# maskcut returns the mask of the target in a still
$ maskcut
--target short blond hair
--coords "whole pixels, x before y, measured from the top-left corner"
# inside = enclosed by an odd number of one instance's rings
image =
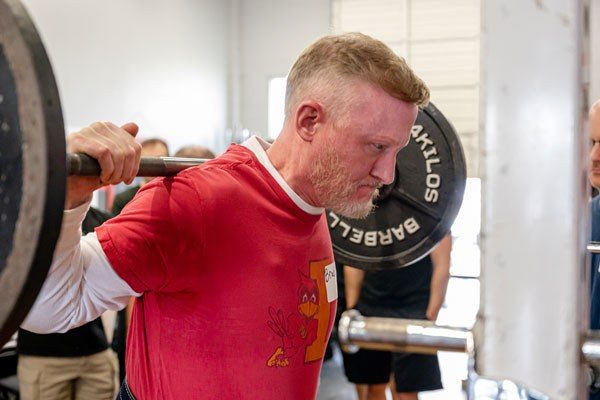
[[[359,33],[348,33],[322,37],[303,51],[292,67],[288,76],[286,92],[285,107],[286,119],[290,117],[294,107],[305,96],[309,94],[329,103],[335,114],[343,114],[346,108],[349,95],[346,83],[353,79],[371,83],[380,87],[392,97],[421,106],[426,106],[429,101],[429,90],[425,83],[413,72],[404,59],[395,54],[386,44],[369,36]]]

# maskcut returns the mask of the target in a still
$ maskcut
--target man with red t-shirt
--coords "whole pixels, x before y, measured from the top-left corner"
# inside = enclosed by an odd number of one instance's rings
[[[123,308],[131,295],[136,297],[128,340],[126,381],[119,398],[158,399],[314,399],[322,360],[335,313],[337,293],[332,250],[324,208],[358,219],[370,213],[379,186],[393,182],[397,152],[407,144],[418,106],[428,102],[429,90],[410,68],[384,44],[362,34],[347,34],[322,38],[305,50],[294,64],[288,78],[285,123],[277,140],[271,145],[254,136],[240,145],[232,145],[224,155],[170,178],[157,179],[144,186],[119,216],[80,240],[78,232],[93,191],[103,185],[132,180],[138,169],[140,149],[133,139],[138,127],[133,124],[96,123],[68,137],[69,151],[86,153],[99,160],[103,174],[98,178],[70,177],[61,237],[46,284],[22,327],[35,332],[65,331],[97,317],[106,310]]]

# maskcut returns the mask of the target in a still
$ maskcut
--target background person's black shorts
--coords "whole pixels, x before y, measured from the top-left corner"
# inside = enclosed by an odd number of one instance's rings
[[[355,384],[382,384],[388,382],[393,370],[397,392],[416,392],[443,389],[437,355],[429,355],[406,353],[394,353],[383,351],[365,350],[361,349],[356,354],[348,354],[343,352],[344,372],[349,381]]]

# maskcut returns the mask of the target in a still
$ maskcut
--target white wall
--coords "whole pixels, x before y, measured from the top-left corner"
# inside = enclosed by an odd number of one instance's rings
[[[39,30],[52,62],[61,95],[67,129],[76,129],[97,120],[109,120],[120,123],[132,120],[141,125],[140,137],[158,136],[167,139],[173,150],[187,143],[200,143],[222,151],[229,140],[226,129],[238,126],[262,133],[267,133],[267,87],[269,78],[286,75],[297,55],[318,37],[329,33],[331,6],[327,0],[159,0],[150,2],[141,0],[106,0],[99,2],[68,0],[23,0]]]
[[[270,78],[286,75],[291,66],[301,51],[319,37],[329,33],[331,1],[323,0],[240,0],[239,5],[240,86],[240,121],[232,121],[250,130],[264,134],[267,134],[267,87]]]
[[[109,120],[119,123],[134,121],[140,124],[142,137],[160,136],[167,139],[173,150],[184,144],[199,143],[221,150],[227,115],[227,81],[229,30],[229,1],[213,0],[104,0],[100,2],[69,0],[23,0],[39,30],[53,64],[54,72],[58,82],[67,127],[75,128],[87,125],[96,120]]]

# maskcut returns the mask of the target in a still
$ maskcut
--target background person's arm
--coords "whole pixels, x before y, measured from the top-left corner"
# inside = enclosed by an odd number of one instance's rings
[[[452,245],[452,239],[450,233],[443,238],[430,255],[431,259],[432,259],[433,269],[430,288],[430,298],[426,313],[427,319],[434,321],[436,320],[440,309],[444,301],[450,276],[450,257]]]
[[[347,309],[351,309],[355,307],[358,301],[360,294],[362,283],[364,279],[365,271],[357,268],[346,265],[344,265],[344,281],[345,297],[346,301]]]

